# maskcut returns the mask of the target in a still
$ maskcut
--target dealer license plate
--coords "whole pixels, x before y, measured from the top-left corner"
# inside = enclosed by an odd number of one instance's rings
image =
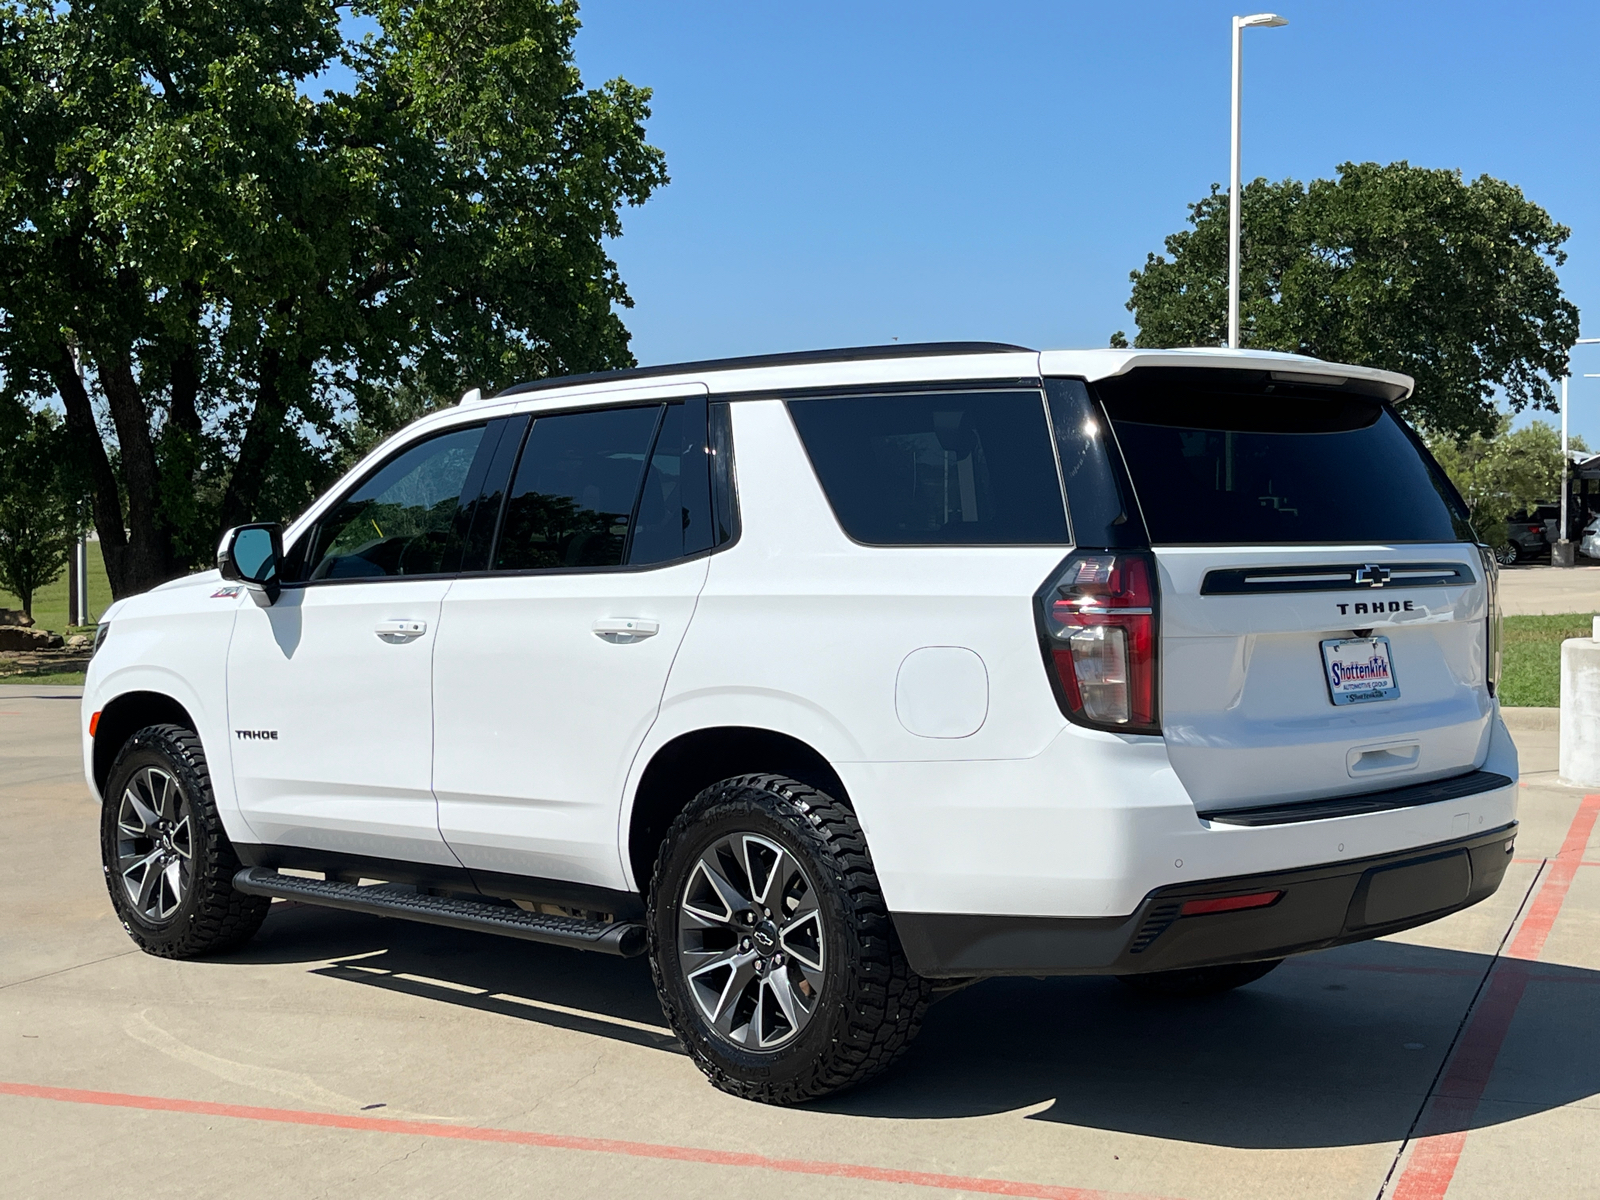
[[[1331,700],[1336,705],[1395,699],[1401,695],[1395,675],[1389,639],[1381,636],[1367,638],[1333,639],[1321,641],[1321,648],[1325,666],[1324,678],[1328,686]]]

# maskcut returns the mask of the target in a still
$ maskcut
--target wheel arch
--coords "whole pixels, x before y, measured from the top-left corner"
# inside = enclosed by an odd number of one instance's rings
[[[92,771],[97,791],[103,796],[111,768],[118,752],[132,734],[144,727],[157,724],[177,724],[200,735],[199,726],[184,705],[171,696],[160,692],[138,690],[121,693],[101,708],[93,739]]]
[[[675,817],[700,791],[714,783],[733,776],[762,772],[783,774],[821,790],[848,807],[852,803],[840,775],[822,753],[802,739],[767,728],[729,725],[703,728],[681,733],[657,749],[641,774],[628,817],[626,850],[635,888],[642,893],[647,892],[659,847]]]

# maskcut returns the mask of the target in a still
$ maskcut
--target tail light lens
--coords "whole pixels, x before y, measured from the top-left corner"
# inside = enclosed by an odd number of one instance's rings
[[[1498,602],[1498,565],[1491,550],[1479,544],[1478,548],[1483,569],[1487,594],[1486,673],[1488,691],[1491,698],[1497,694],[1502,662],[1503,618]]]
[[[1157,705],[1157,589],[1154,559],[1146,552],[1079,551],[1073,554],[1039,593],[1038,615],[1047,664],[1063,713],[1079,724],[1123,732],[1160,733]]]

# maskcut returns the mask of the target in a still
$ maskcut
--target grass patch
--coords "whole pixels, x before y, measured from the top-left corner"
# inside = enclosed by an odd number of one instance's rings
[[[35,594],[32,614],[36,627],[64,634],[72,631],[68,624],[68,572],[64,569],[58,579]],[[87,543],[89,608],[92,624],[111,603],[112,596],[98,541],[92,540]],[[21,600],[0,588],[0,608],[21,609]]]
[[[1503,666],[1500,693],[1501,703],[1510,706],[1559,707],[1560,646],[1565,639],[1591,637],[1593,614],[1555,614],[1530,616],[1507,616],[1504,620]]]
[[[17,672],[0,674],[0,687],[7,685],[51,685],[82,686],[85,680],[85,671],[70,671],[42,670],[36,671],[24,670]]]

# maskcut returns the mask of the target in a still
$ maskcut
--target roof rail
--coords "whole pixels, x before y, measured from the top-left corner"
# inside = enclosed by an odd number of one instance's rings
[[[565,376],[515,384],[497,393],[497,398],[601,381],[637,379],[701,372],[898,358],[1032,352],[1028,347],[996,342],[928,342],[813,350],[676,363]]]

